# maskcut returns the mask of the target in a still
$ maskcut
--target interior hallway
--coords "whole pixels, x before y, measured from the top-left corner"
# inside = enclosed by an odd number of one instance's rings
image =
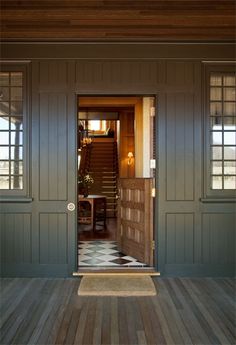
[[[98,222],[96,226],[96,230],[94,233],[91,229],[91,224],[78,224],[78,240],[81,241],[105,240],[110,241],[116,241],[117,239],[116,235],[117,227],[117,219],[115,218],[107,218],[106,221],[106,229],[104,229],[102,221],[100,226],[99,224]]]
[[[78,224],[79,235],[78,240],[79,240],[78,247],[78,259],[79,267],[87,268],[96,266],[103,267],[125,267],[123,268],[132,267],[148,267],[145,263],[139,261],[133,257],[127,255],[119,251],[117,244],[117,218],[108,218],[106,222],[108,228],[104,229],[102,221],[101,226],[97,225],[95,233],[91,229],[91,224],[86,225],[84,224]]]

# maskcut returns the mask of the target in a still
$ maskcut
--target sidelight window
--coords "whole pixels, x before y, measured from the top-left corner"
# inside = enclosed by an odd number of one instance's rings
[[[229,192],[236,189],[236,72],[209,72],[209,87],[208,120],[209,160],[210,164],[208,172],[210,172],[210,189],[213,191],[222,191]]]
[[[25,133],[25,118],[24,114],[25,110],[25,93],[24,70],[5,70],[0,73],[0,189],[2,190],[19,191],[25,189],[24,183],[25,165],[24,139]]]

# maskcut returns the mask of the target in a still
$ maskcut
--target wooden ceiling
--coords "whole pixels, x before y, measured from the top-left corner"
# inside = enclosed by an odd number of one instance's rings
[[[86,41],[210,41],[230,41],[235,40],[235,0],[230,0],[1,0],[2,41],[9,41]]]

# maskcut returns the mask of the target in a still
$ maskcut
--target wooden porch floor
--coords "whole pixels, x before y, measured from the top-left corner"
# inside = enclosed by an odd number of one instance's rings
[[[104,297],[77,297],[77,291],[79,284],[79,279],[1,279],[1,335],[0,344],[91,344],[138,344],[142,345],[159,344],[236,344],[235,327],[235,292],[236,282],[232,279],[203,279],[155,278],[154,281],[159,291],[158,295],[154,297],[134,297],[130,298]]]

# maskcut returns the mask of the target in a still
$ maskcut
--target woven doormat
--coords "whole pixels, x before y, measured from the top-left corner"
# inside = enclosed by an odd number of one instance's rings
[[[81,281],[78,291],[78,295],[83,296],[153,296],[157,294],[156,289],[154,284],[150,276],[137,276],[125,275],[119,276],[95,275],[89,276],[84,276]]]

